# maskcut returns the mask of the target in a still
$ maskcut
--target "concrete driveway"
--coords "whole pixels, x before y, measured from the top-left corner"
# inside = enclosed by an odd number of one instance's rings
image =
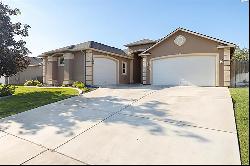
[[[0,164],[240,164],[240,157],[232,103],[228,88],[202,87],[159,87],[147,86],[127,87],[123,87],[101,88],[89,93],[44,106],[25,112],[0,120]]]

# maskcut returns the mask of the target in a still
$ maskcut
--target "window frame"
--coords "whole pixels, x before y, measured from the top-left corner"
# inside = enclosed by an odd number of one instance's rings
[[[122,75],[127,75],[127,62],[122,62]],[[125,69],[125,73],[124,71]],[[124,65],[125,65],[125,66],[124,67]]]
[[[65,58],[62,56],[61,55],[58,59],[58,66],[64,66],[65,62]],[[63,64],[61,64],[61,59],[63,59]]]

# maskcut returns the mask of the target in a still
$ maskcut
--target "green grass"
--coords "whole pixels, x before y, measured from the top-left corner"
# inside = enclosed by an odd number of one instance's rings
[[[243,165],[249,165],[249,88],[231,88],[230,91],[234,102],[236,121],[238,134],[239,138],[240,146],[241,160]]]
[[[6,98],[0,99],[0,118],[2,118],[22,112],[26,111],[30,109],[34,108],[51,103],[64,99],[77,95],[78,95],[78,91],[74,89],[70,88],[42,88],[28,87],[18,86],[17,85],[16,90],[14,95]]]

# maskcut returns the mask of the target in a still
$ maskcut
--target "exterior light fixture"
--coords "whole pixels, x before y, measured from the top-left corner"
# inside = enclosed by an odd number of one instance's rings
[[[224,60],[225,59],[220,59],[219,63],[222,64],[223,64]]]

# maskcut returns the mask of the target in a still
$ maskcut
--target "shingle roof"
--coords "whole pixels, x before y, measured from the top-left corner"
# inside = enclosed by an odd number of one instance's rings
[[[42,58],[34,57],[28,57],[29,61],[30,59],[30,64],[29,65],[33,66],[37,65],[41,65],[42,63]]]
[[[123,46],[129,47],[130,46],[134,46],[144,44],[156,43],[157,41],[149,39],[143,39],[138,41],[136,41],[125,45]]]
[[[68,46],[61,48],[46,52],[42,53],[45,54],[51,54],[63,52],[68,51],[76,51],[90,49],[90,48],[99,50],[116,54],[127,56],[127,55],[123,50],[113,47],[100,43],[93,41],[90,41],[86,42],[74,45]]]

